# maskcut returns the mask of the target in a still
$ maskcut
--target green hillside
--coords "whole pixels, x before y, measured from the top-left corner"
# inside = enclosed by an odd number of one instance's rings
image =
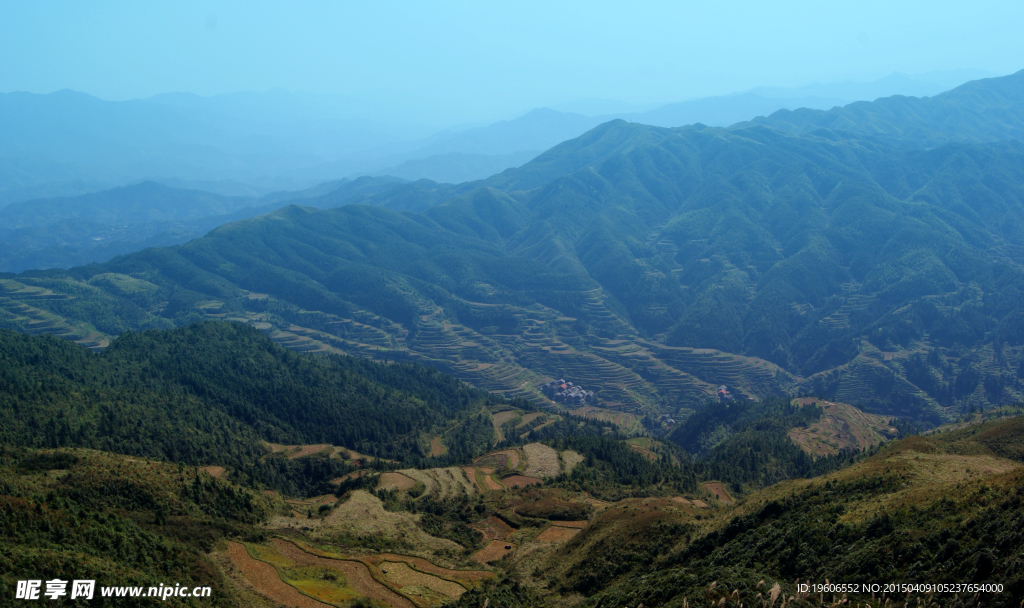
[[[341,458],[295,460],[264,458],[270,451],[267,444],[302,445],[338,446],[361,454],[406,463],[459,461],[475,455],[494,443],[494,429],[484,406],[494,401],[488,395],[427,367],[412,365],[382,365],[365,360],[331,355],[309,358],[284,349],[256,330],[237,323],[205,323],[174,330],[123,334],[98,355],[63,340],[0,331],[0,444],[37,448],[81,447],[193,465],[218,465],[234,471],[235,477],[296,493],[308,492],[353,468]],[[453,438],[445,457],[429,459],[429,438],[444,432]]]
[[[380,197],[398,196],[406,187],[414,210],[425,195],[433,206],[419,214],[359,205],[323,210],[295,206],[225,226],[183,246],[142,251],[101,265],[0,277],[0,324],[25,331],[57,333],[96,347],[120,332],[214,318],[250,322],[290,349],[427,363],[486,390],[539,401],[541,382],[562,376],[595,391],[602,407],[646,414],[672,413],[710,396],[724,383],[737,395],[758,398],[797,392],[820,394],[878,413],[938,424],[971,410],[1022,400],[1024,255],[1024,148],[1020,142],[950,143],[931,149],[889,145],[823,130],[797,135],[758,125],[728,129],[693,127],[662,129],[617,121],[601,126],[485,183],[431,189],[429,183],[405,184]],[[1022,89],[1017,75],[974,83],[950,93],[975,114]],[[435,205],[437,192],[451,198]]]

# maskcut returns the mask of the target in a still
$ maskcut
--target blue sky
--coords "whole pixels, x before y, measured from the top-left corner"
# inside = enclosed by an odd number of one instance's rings
[[[796,86],[817,82],[875,79],[894,72],[914,73],[971,68],[1002,75],[1024,68],[1024,2],[656,2],[472,2],[79,2],[4,2],[0,9],[0,91],[50,92],[68,87],[107,99],[137,98],[170,91],[188,91],[204,95],[275,88],[445,109],[470,121],[504,117],[530,108],[588,98],[606,98],[646,104],[731,92],[759,86]]]

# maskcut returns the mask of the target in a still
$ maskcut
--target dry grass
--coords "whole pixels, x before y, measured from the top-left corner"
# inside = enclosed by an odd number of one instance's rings
[[[424,486],[423,496],[427,496],[438,493],[438,486],[437,481],[434,475],[427,471],[412,469],[404,469],[397,472],[412,479],[418,483]]]
[[[481,564],[491,563],[500,560],[506,555],[513,552],[516,546],[505,541],[491,540],[486,546],[470,556],[471,560]]]
[[[561,467],[557,451],[546,445],[539,443],[533,443],[523,446],[522,450],[526,456],[526,467],[524,473],[527,476],[542,477],[555,477],[559,475],[561,471]]]
[[[505,440],[505,437],[501,428],[502,425],[512,420],[518,416],[518,414],[511,410],[505,410],[492,415],[492,422],[496,435],[495,445]]]
[[[412,489],[418,485],[416,481],[400,473],[390,472],[380,474],[377,489],[395,490],[404,491]]]
[[[534,539],[534,542],[549,543],[559,543],[566,542],[576,536],[580,531],[579,529],[552,525],[547,528]]]
[[[539,485],[543,483],[542,479],[520,475],[515,475],[502,479],[501,482],[506,488],[519,487],[527,487],[535,485]]]
[[[565,450],[560,453],[564,470],[566,474],[571,473],[576,466],[584,461],[586,459],[580,454],[572,450]]]
[[[896,429],[890,425],[888,418],[866,413],[851,405],[808,398],[801,398],[794,401],[800,405],[815,403],[825,410],[821,419],[805,428],[797,427],[790,430],[788,434],[791,440],[807,453],[816,456],[834,455],[843,449],[852,447],[862,449],[896,438]]]
[[[527,425],[543,415],[543,413],[539,412],[534,412],[526,415],[522,417],[521,421],[516,427],[517,429]]]
[[[322,519],[296,519],[288,517],[274,517],[268,524],[268,528],[291,529],[299,530],[312,539],[329,539],[337,535],[348,534],[359,537],[376,535],[393,540],[403,540],[412,543],[420,551],[432,552],[446,550],[460,550],[460,546],[452,541],[431,536],[424,532],[417,524],[419,516],[404,512],[386,511],[378,498],[363,490],[356,490],[349,494],[349,498],[335,508],[332,512]]]
[[[656,453],[642,446],[630,443],[628,447],[644,456],[646,458],[652,461],[657,461],[658,457]]]
[[[328,604],[322,603],[300,593],[293,587],[281,580],[274,566],[250,557],[244,546],[239,543],[228,541],[227,554],[234,566],[258,593],[282,605],[300,608],[330,608]]]
[[[429,594],[425,594],[421,591],[425,589],[440,595],[445,599],[458,599],[466,590],[462,585],[436,576],[415,570],[404,562],[381,562],[380,569],[387,581],[397,587],[403,593],[410,595],[425,595],[429,598]]]

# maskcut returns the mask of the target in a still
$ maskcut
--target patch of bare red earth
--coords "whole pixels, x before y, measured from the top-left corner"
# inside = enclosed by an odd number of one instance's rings
[[[506,555],[514,551],[516,545],[499,540],[492,540],[483,548],[471,555],[470,559],[478,563],[483,564],[497,561],[501,559]]]
[[[300,593],[293,587],[281,580],[276,570],[272,565],[255,559],[250,556],[242,544],[229,541],[227,553],[233,564],[258,593],[285,606],[297,608],[331,608],[328,604],[322,603]]]
[[[503,479],[500,482],[506,487],[528,487],[534,485],[539,485],[543,483],[542,479],[533,477],[529,477],[521,475],[514,475]]]
[[[577,528],[573,528],[551,525],[537,536],[534,540],[535,542],[550,543],[556,543],[565,542],[571,539],[581,531]]]

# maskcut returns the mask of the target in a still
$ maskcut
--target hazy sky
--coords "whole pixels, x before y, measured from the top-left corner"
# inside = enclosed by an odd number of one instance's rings
[[[642,103],[667,102],[767,85],[788,86],[848,80],[872,80],[896,71],[911,73],[972,68],[1003,75],[1024,68],[1024,2],[895,2],[821,2],[672,2],[642,3],[585,1],[443,2],[120,2],[50,1],[3,1],[0,13],[0,91],[21,90],[44,93],[69,87],[108,99],[136,98],[169,91],[188,91],[204,95],[279,87],[294,91],[336,94],[383,100],[398,105],[443,107],[472,121],[540,106],[593,97]]]

